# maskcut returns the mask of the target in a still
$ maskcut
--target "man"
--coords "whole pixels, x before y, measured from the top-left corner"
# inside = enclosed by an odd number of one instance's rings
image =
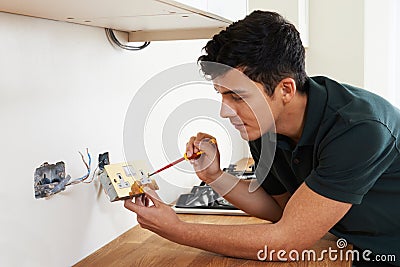
[[[262,186],[251,192],[248,181],[238,179],[221,171],[219,164],[219,152],[216,145],[206,141],[213,136],[201,133],[189,140],[186,148],[188,156],[200,150],[205,151],[201,158],[192,162],[198,177],[224,196],[228,201],[249,214],[274,222],[273,224],[244,225],[206,225],[181,222],[172,209],[155,198],[152,193],[146,194],[155,205],[149,208],[141,198],[125,202],[125,207],[136,213],[139,225],[175,242],[234,257],[257,259],[257,252],[267,244],[269,250],[301,251],[309,248],[329,231],[339,237],[344,238],[361,251],[372,250],[371,261],[377,255],[396,255],[396,261],[389,262],[400,267],[400,210],[397,205],[400,201],[400,113],[385,100],[364,90],[339,83],[325,77],[308,77],[305,72],[304,51],[299,35],[294,26],[275,13],[257,11],[217,34],[205,45],[206,54],[198,58],[204,73],[212,78],[216,89],[222,96],[221,116],[229,119],[244,139],[248,140],[254,160],[258,166],[256,174]],[[272,133],[276,133],[276,150],[271,167],[261,155],[266,150],[261,139]],[[255,83],[255,88],[235,86],[236,72],[242,73]],[[228,65],[225,71],[217,71],[206,62]],[[276,257],[266,260],[280,260]]]

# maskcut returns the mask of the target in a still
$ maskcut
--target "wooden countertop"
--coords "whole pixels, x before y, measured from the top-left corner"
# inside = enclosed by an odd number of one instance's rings
[[[216,266],[220,267],[225,266],[259,266],[280,267],[289,266],[293,267],[314,266],[321,266],[340,267],[351,266],[351,261],[337,261],[333,262],[329,261],[327,257],[323,261],[309,262],[262,262],[250,260],[232,258],[190,247],[177,244],[167,240],[147,230],[143,229],[139,226],[135,226],[111,242],[79,262],[75,266],[77,267],[86,266],[155,266],[159,267],[164,266]],[[264,221],[253,217],[243,216],[203,215],[194,215],[180,214],[179,216],[182,220],[190,222],[220,224],[246,224],[259,223]],[[320,240],[314,247],[318,257],[320,251],[329,247],[337,250],[336,243],[331,236]],[[347,246],[346,249],[351,249],[351,246]]]

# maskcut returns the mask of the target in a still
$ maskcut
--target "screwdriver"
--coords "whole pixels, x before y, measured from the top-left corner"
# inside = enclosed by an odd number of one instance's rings
[[[173,166],[183,161],[184,160],[188,160],[197,159],[205,152],[203,151],[198,151],[198,152],[193,154],[192,156],[188,157],[186,153],[185,153],[183,157],[171,163],[156,171],[150,174],[148,174],[148,178],[149,177],[160,172]],[[208,141],[211,143],[216,144],[216,140],[213,138]]]

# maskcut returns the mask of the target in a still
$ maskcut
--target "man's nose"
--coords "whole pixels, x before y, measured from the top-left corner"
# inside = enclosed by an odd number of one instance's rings
[[[221,105],[220,111],[220,115],[222,118],[226,118],[233,117],[237,115],[236,111],[228,105],[226,103],[222,102]]]

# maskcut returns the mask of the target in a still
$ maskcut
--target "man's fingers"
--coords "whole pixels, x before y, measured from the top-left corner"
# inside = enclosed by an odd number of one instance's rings
[[[196,138],[197,137],[192,136],[189,140],[187,144],[186,145],[186,155],[189,157],[193,155],[194,151],[194,142]]]
[[[213,138],[212,136],[206,133],[198,132],[196,136],[196,139],[200,140],[206,138]]]
[[[196,142],[200,142],[204,139],[215,139],[214,137],[208,134],[199,132],[196,137],[194,141]]]
[[[212,140],[216,141],[214,137],[210,135],[205,133],[199,132],[196,136],[192,136],[189,140],[186,145],[186,154],[189,158],[190,157],[195,153],[196,153],[201,150],[199,147],[200,142],[205,139],[209,141]]]
[[[134,203],[139,206],[144,206],[144,200],[143,195],[139,195],[141,196],[137,196],[133,199],[135,199]]]
[[[145,187],[144,190],[147,197],[153,202],[154,206],[158,207],[163,204],[164,204],[163,202],[156,192],[153,190]]]
[[[215,141],[211,141],[216,139],[212,139],[206,138],[204,139],[198,143],[198,146],[200,150],[205,152],[207,154],[214,154],[216,151],[216,146]]]
[[[128,199],[124,200],[124,207],[127,209],[133,211],[131,212],[139,213],[141,208],[141,206],[133,202],[132,201],[131,199]]]
[[[142,195],[144,199],[144,203],[146,207],[149,207],[149,199],[145,194],[143,195]]]

